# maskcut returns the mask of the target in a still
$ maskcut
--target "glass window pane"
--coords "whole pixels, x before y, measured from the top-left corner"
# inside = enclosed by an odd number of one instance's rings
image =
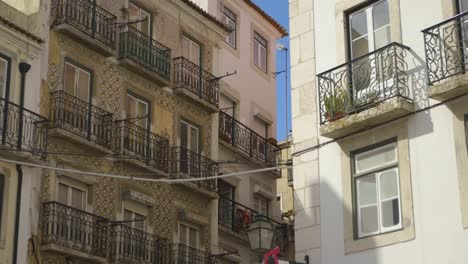
[[[0,58],[0,97],[5,98],[6,87],[7,75],[7,71],[8,65],[7,61],[2,58]]]
[[[260,46],[258,42],[256,41],[254,41],[254,64],[257,66],[259,66],[259,60],[258,62],[259,54],[259,46]]]
[[[75,81],[76,71],[75,67],[68,63],[65,64],[64,84],[64,91],[72,95],[75,95]]]
[[[60,203],[68,205],[68,186],[67,186],[63,184],[59,183],[58,188],[58,200]]]
[[[185,122],[181,122],[180,140],[181,141],[180,143],[182,147],[189,148],[188,143],[188,126]]]
[[[189,59],[189,42],[188,38],[184,37],[182,39],[182,56],[188,59]]]
[[[200,54],[201,50],[199,45],[193,41],[191,41],[191,61],[197,65],[201,65]]]
[[[351,27],[351,40],[354,40],[368,34],[368,29],[366,13],[364,10],[360,12],[352,15],[350,23]]]
[[[88,72],[81,70],[79,70],[78,73],[78,85],[76,93],[76,97],[86,102],[88,102],[89,98],[90,79],[90,75]]]
[[[189,241],[189,246],[195,248],[199,247],[198,246],[198,231],[196,229],[190,228]]]
[[[381,166],[390,164],[396,162],[397,158],[396,149],[394,144],[390,144],[385,146],[381,147],[359,154],[358,153],[355,157],[356,171],[357,173],[365,171],[371,169],[377,168]]]
[[[358,191],[358,196],[359,206],[363,206],[376,204],[377,202],[376,181],[375,175],[369,175],[371,176],[367,176],[361,177],[357,179]]]
[[[360,208],[361,218],[361,222],[360,224],[362,233],[370,233],[377,232],[379,227],[378,226],[378,210],[377,206],[370,206],[368,207]]]
[[[266,71],[267,69],[267,60],[266,49],[265,47],[261,47],[260,50],[260,58],[261,64],[260,66],[262,70]]]
[[[374,41],[375,45],[375,49],[378,49],[390,44],[391,40],[390,26],[386,26],[374,32],[374,36],[375,40]]]
[[[134,227],[141,230],[144,230],[144,223],[145,223],[144,219],[144,215],[138,214],[139,213],[134,213],[134,220],[142,220],[140,221],[135,221],[134,223]]]
[[[379,199],[383,200],[391,198],[399,196],[398,195],[398,183],[397,176],[398,178],[397,171],[394,169],[387,171],[380,174],[380,194],[381,198]]]
[[[460,0],[460,9],[461,13],[468,11],[468,0]]]
[[[141,32],[149,36],[151,36],[151,17],[148,13],[143,10],[140,9],[141,14],[139,19],[142,20],[146,18],[146,20],[142,22],[141,23]]]
[[[84,191],[75,188],[71,188],[72,192],[72,197],[71,206],[78,209],[82,210],[86,209],[84,207]]]
[[[198,142],[199,137],[198,134],[198,129],[191,127],[190,132],[191,133],[190,137],[191,137],[190,141],[191,143],[190,150],[196,152],[197,154],[199,150],[198,147],[199,147]]]
[[[139,118],[147,116],[148,112],[148,106],[145,102],[139,101],[138,102],[138,116]]]
[[[127,95],[127,100],[126,105],[127,103],[126,108],[127,118],[136,118],[137,114],[136,110],[137,106],[137,102],[135,98],[133,96]]]
[[[181,224],[180,223],[179,238],[179,242],[183,244],[187,244],[187,227],[185,225]]]
[[[399,221],[400,216],[399,201],[399,199],[394,199],[388,201],[382,202],[382,226],[386,228],[394,226],[399,225],[400,219]]]
[[[373,7],[373,26],[374,30],[376,30],[382,27],[390,24],[389,14],[388,1],[382,1]]]
[[[124,211],[123,220],[126,221],[132,221],[133,219],[133,213],[130,211],[126,209]]]
[[[357,58],[369,53],[369,43],[368,36],[366,36],[364,37],[359,39],[352,42],[352,59]]]

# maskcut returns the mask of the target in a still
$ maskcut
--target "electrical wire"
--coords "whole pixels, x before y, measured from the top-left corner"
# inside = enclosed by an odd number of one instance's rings
[[[407,117],[412,116],[418,113],[424,112],[443,105],[447,103],[466,96],[468,95],[468,92],[452,98],[438,102],[438,103],[422,108],[406,114],[376,125],[366,127],[366,128],[338,137],[332,140],[327,141],[305,149],[295,152],[290,155],[296,157],[323,147],[332,143],[334,143],[346,138],[362,133],[369,131],[373,129],[393,122]]]
[[[105,177],[130,180],[145,181],[152,182],[175,183],[194,182],[201,181],[218,179],[236,176],[258,173],[263,172],[271,171],[284,168],[292,168],[291,166],[283,167],[281,166],[251,170],[238,172],[221,175],[218,175],[200,178],[169,179],[159,179],[137,178],[133,177],[124,175],[103,173],[87,171],[83,171],[74,169],[60,168],[56,167],[37,164],[6,159],[0,158],[0,161],[13,164],[26,166],[45,169],[66,172],[79,174],[92,176]]]

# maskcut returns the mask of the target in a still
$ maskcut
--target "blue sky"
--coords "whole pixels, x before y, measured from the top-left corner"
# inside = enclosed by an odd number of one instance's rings
[[[287,135],[287,129],[291,130],[291,120],[290,107],[291,105],[289,92],[290,90],[290,78],[288,80],[288,119],[288,125],[286,129],[286,112],[285,114],[286,106],[285,75],[284,73],[277,76],[277,137],[279,141],[285,139]],[[289,31],[289,9],[288,0],[255,0],[253,1],[274,18]],[[283,71],[285,68],[285,52],[277,52],[277,71]],[[277,41],[285,45],[289,50],[289,38],[287,37]],[[289,59],[288,62],[288,76],[290,77],[289,64]]]

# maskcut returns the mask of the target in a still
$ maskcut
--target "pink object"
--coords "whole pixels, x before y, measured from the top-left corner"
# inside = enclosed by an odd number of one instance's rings
[[[278,255],[280,251],[280,248],[278,246],[273,249],[269,251],[264,254],[264,264],[268,264],[268,260],[272,255],[275,262],[275,264],[278,264]]]

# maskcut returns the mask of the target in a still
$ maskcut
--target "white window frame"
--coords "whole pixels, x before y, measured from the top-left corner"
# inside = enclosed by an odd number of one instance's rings
[[[144,119],[146,119],[146,126],[142,128],[147,129],[148,129],[150,124],[149,115],[149,102],[145,100],[141,99],[137,96],[134,96],[132,93],[128,92],[127,93],[127,99],[126,99],[127,101],[129,96],[130,97],[136,101],[135,108],[136,106],[135,112],[137,113],[137,117],[133,117],[129,116],[129,112],[127,108],[127,104],[128,105],[126,102],[126,110],[125,108],[126,114],[126,118],[128,119],[132,118],[143,119],[143,115],[142,117],[138,116],[138,105],[140,103],[144,103],[142,104],[146,105],[146,116]]]
[[[143,14],[146,14],[149,20],[143,21],[147,23],[149,32],[147,32],[148,36],[151,37],[152,33],[152,18],[151,13],[150,13],[136,4],[130,1],[129,2],[129,7],[132,6],[138,10],[139,12],[137,19],[139,20],[143,19]],[[141,23],[134,23],[133,25],[138,31],[142,32],[142,24],[144,22],[139,22]],[[146,34],[146,32],[143,32],[144,33]],[[133,21],[128,21],[131,22]]]
[[[195,249],[200,249],[201,247],[201,227],[191,223],[184,221],[179,221],[178,224],[177,240],[179,244],[182,244],[188,247],[193,247],[189,245],[190,243],[190,228],[196,230],[196,237],[197,235],[196,242],[197,245],[196,245]],[[181,224],[187,227],[186,241],[180,241]]]
[[[254,32],[253,41],[254,43],[253,47],[254,45],[253,58],[254,64],[261,70],[266,73],[267,73],[268,69],[268,41],[262,35],[255,31]],[[261,47],[262,48],[263,48],[265,52],[265,56],[264,67],[262,65]],[[257,56],[255,56],[255,50],[257,50]],[[263,41],[264,43],[260,42]]]
[[[224,23],[230,26],[232,26],[232,30],[229,35],[226,36],[225,41],[228,45],[235,49],[237,49],[237,15],[230,9],[224,6],[222,11],[223,19]]]
[[[10,78],[9,74],[9,70],[11,66],[11,62],[7,57],[2,54],[0,54],[0,61],[1,61],[5,63],[5,67],[4,78],[3,82],[1,85],[3,86],[3,90],[1,94],[0,92],[0,97],[5,99],[7,90],[9,88],[8,86],[8,82]]]
[[[397,143],[389,143],[381,146],[373,148],[367,151],[361,152],[353,156],[354,171],[352,172],[354,185],[355,185],[355,194],[354,201],[355,199],[356,225],[358,238],[362,238],[402,229],[402,214],[401,201],[400,178],[398,166],[398,148]],[[394,160],[361,171],[357,170],[357,161],[359,156],[371,154],[387,148],[393,148],[395,156]],[[360,206],[360,198],[359,179],[372,175],[375,177],[376,195],[376,204]],[[398,198],[399,221],[397,225],[389,227],[384,227],[382,221],[382,203],[393,199]],[[391,171],[396,171],[397,187],[397,196],[388,198],[384,200],[381,197],[381,190],[380,181],[382,175]],[[361,208],[369,207],[370,206],[377,206],[377,215],[378,229],[374,232],[366,233],[361,231],[362,227],[361,224],[362,220],[361,213]]]
[[[87,97],[84,101],[88,103],[90,99],[91,87],[92,74],[89,70],[79,66],[69,61],[65,61],[64,70],[63,84],[64,86],[63,90],[65,91],[65,87],[67,87],[67,79],[66,70],[67,66],[71,67],[75,69],[75,73],[73,87],[73,92],[72,96],[77,97],[77,92],[79,88],[80,85],[79,80],[80,73],[84,73],[89,76],[88,77],[87,93]]]
[[[258,194],[254,194],[254,199],[253,204],[254,210],[255,210],[259,213],[265,216],[269,216],[269,209],[270,199],[262,195]],[[262,207],[264,201],[266,204],[266,212],[262,212]],[[258,200],[258,209],[256,205]]]
[[[279,193],[277,196],[277,201],[278,201],[281,212],[283,212],[283,193]]]
[[[130,226],[132,228],[146,232],[147,230],[147,223],[146,219],[147,217],[147,213],[139,212],[133,208],[130,208],[130,206],[124,206],[123,208],[122,215],[125,222],[124,215],[125,217],[125,211],[131,212],[130,213],[132,218],[129,220],[132,222],[127,222],[123,224]],[[143,216],[143,220],[138,222],[143,222],[143,229],[140,229],[135,225],[136,221],[133,220],[137,219],[136,216],[137,214]]]
[[[181,126],[182,124],[182,123],[186,125],[188,130],[187,133],[187,145],[189,146],[181,146],[183,147],[190,150],[191,151],[196,153],[200,153],[200,128],[186,121],[182,120],[181,121]],[[193,127],[197,132],[197,138],[196,136],[197,144],[197,149],[195,150],[191,149],[191,131]],[[181,136],[182,130],[179,136],[179,144],[181,145]]]
[[[78,189],[84,193],[83,198],[83,205],[84,205],[83,209],[78,209],[81,210],[85,211],[87,210],[88,190],[87,185],[84,183],[79,183],[74,180],[69,180],[65,178],[62,178],[57,181],[56,197],[56,201],[59,201],[59,188],[60,184],[67,186],[67,202],[65,205],[72,207],[71,203],[72,199],[72,188]]]
[[[197,65],[197,66],[201,66],[202,64],[202,48],[200,44],[196,41],[189,37],[185,35],[182,35],[181,50],[181,54],[185,55],[184,54],[184,42],[185,40],[188,44],[188,54],[186,58],[187,59],[191,62]],[[194,52],[197,52],[198,61],[194,61],[193,56],[194,56]],[[195,45],[197,48],[195,51],[193,48]]]

